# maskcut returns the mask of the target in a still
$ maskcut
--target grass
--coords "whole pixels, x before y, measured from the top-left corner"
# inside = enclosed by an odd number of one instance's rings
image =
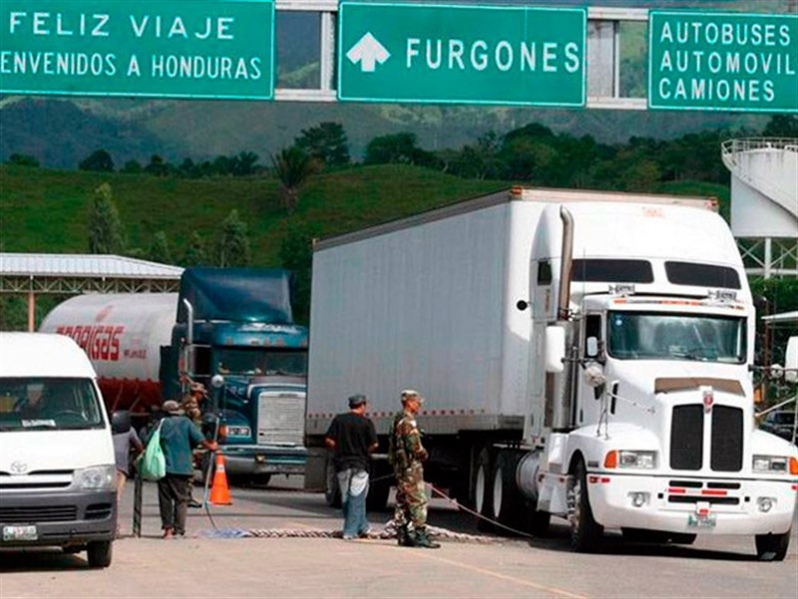
[[[270,177],[226,178],[198,180],[113,173],[51,170],[2,164],[0,168],[0,250],[8,252],[50,253],[86,253],[88,248],[87,220],[88,208],[95,189],[102,183],[109,183],[131,247],[148,248],[156,231],[166,231],[174,255],[183,255],[194,230],[208,242],[214,238],[221,222],[235,209],[248,227],[253,255],[252,266],[279,267],[279,247],[289,221],[298,219],[314,223],[322,238],[401,217],[462,199],[486,194],[510,186],[506,182],[465,180],[435,171],[406,165],[385,165],[353,168],[312,177],[301,192],[299,205],[294,215],[289,216],[280,203],[278,182]]]

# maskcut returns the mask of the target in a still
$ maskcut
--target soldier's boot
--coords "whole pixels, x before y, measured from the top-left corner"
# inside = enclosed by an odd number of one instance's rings
[[[440,544],[430,539],[426,530],[426,528],[420,528],[416,530],[414,536],[414,545],[412,546],[418,547],[435,549],[436,548],[440,548]]]
[[[411,533],[408,529],[407,523],[398,527],[397,532],[397,537],[398,545],[401,546],[410,547],[415,546],[413,533]]]

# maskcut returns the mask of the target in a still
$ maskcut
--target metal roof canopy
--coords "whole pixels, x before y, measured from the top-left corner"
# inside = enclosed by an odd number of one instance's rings
[[[184,268],[142,260],[113,255],[0,253],[0,294],[26,294],[28,298],[28,331],[35,331],[35,294],[128,293],[157,292],[177,292]]]

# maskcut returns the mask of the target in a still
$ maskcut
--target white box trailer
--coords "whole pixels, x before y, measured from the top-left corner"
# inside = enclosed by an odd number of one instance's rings
[[[794,500],[798,464],[795,449],[754,433],[749,366],[753,357],[753,305],[735,242],[712,199],[583,191],[516,188],[317,243],[314,249],[306,438],[310,453],[306,486],[327,485],[329,499],[334,497],[321,438],[335,413],[343,411],[349,394],[365,393],[383,445],[392,415],[401,408],[399,390],[416,387],[427,399],[419,418],[432,454],[426,469],[429,481],[503,524],[543,531],[551,514],[571,519],[575,549],[594,548],[602,526],[620,528],[632,536],[645,529],[650,537],[691,540],[696,530],[757,535],[757,552],[784,556]],[[735,497],[735,516],[718,521],[715,513],[689,526],[690,516],[704,500],[662,506],[629,514],[598,490],[590,494],[591,514],[573,506],[588,495],[580,479],[602,473],[609,453],[643,446],[657,461],[654,489],[639,490],[641,497],[659,496],[663,481],[703,474],[702,491],[751,472],[755,440],[764,455],[780,456],[781,477],[767,495],[781,506],[754,523],[756,514],[738,513],[750,497]],[[705,355],[679,354],[675,345],[655,353],[655,326],[680,325],[706,329],[721,347],[710,347]],[[700,419],[691,406],[706,410],[702,402],[729,403],[730,452],[737,457],[732,465],[717,463],[724,446],[712,436],[728,432]],[[678,455],[677,444],[690,443],[684,428],[705,443],[688,457]],[[628,321],[639,348],[624,350],[618,337]],[[384,504],[387,484],[372,486],[372,505]],[[672,404],[676,400],[688,405],[685,418]],[[379,478],[388,469],[377,461],[374,474]]]

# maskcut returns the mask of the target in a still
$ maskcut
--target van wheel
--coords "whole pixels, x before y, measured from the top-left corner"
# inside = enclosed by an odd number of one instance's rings
[[[111,564],[112,558],[112,541],[97,541],[95,542],[90,542],[87,547],[87,550],[89,566],[93,568],[106,568]]]
[[[575,552],[587,553],[595,551],[604,528],[598,524],[593,517],[588,495],[587,472],[583,460],[579,459],[575,465],[571,487],[568,492],[568,508],[571,527],[571,547]]]
[[[758,559],[762,561],[783,561],[786,556],[790,541],[790,529],[786,533],[778,534],[756,535],[755,540],[756,550]]]

